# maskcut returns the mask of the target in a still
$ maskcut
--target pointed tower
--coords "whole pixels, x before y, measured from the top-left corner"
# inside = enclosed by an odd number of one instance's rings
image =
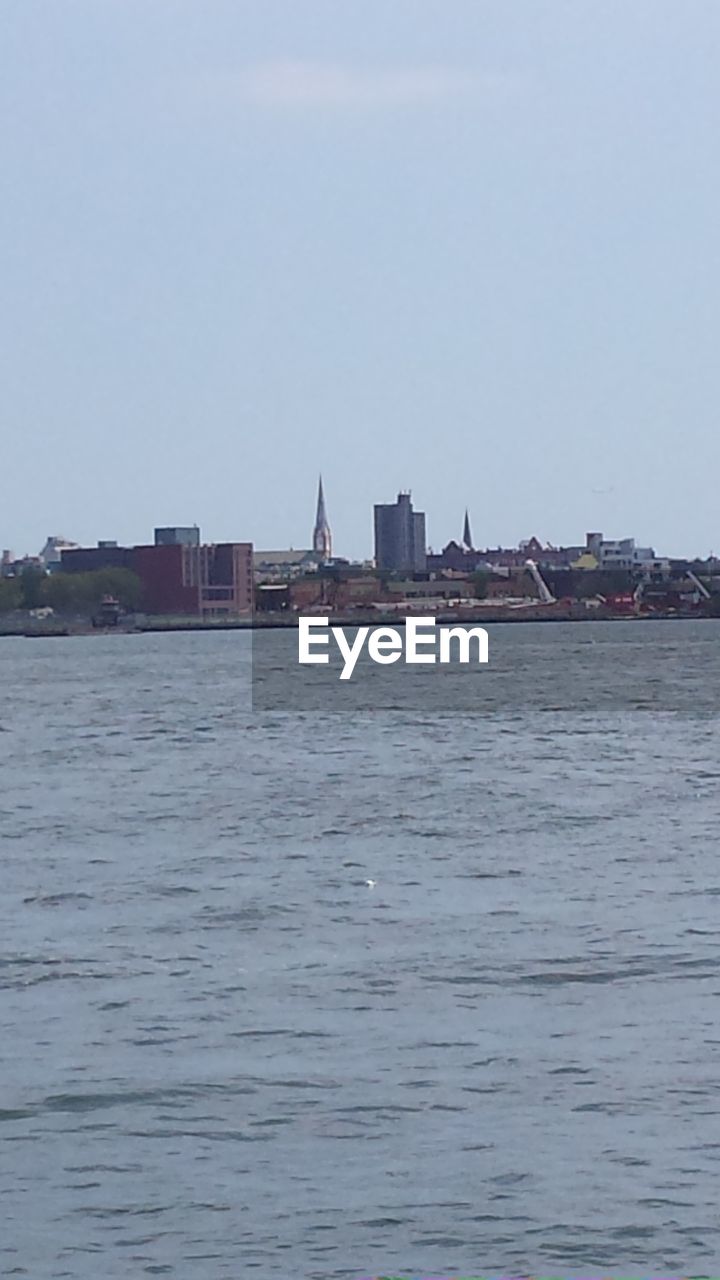
[[[463,535],[462,541],[466,550],[470,551],[474,550],[472,540],[468,510],[466,509],[465,513]]]
[[[322,480],[322,475],[319,479],[316,516],[313,534],[313,552],[324,561],[329,560],[332,555],[332,536],[326,513]]]

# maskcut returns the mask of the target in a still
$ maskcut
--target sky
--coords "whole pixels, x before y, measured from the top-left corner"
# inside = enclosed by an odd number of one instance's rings
[[[680,555],[720,553],[720,180],[718,171],[720,6],[713,0],[139,0],[4,0],[0,8],[0,546],[36,554],[50,533],[81,541],[150,542],[155,524],[200,524],[204,541],[251,540],[261,549],[309,546],[320,470],[337,554],[359,559],[372,554],[372,506],[410,488],[435,550],[460,533],[467,505],[477,546],[512,545],[533,534],[556,545],[579,543],[590,529]]]

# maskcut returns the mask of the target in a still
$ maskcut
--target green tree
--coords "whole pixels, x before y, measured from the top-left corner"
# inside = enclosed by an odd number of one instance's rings
[[[92,576],[95,580],[95,589],[98,593],[97,602],[101,600],[103,595],[110,594],[117,598],[122,606],[130,611],[136,609],[140,601],[141,593],[141,583],[139,577],[130,570],[123,568],[109,568],[87,576]]]
[[[477,599],[485,599],[487,595],[489,575],[486,571],[480,570],[476,570],[472,575],[471,581],[473,586],[474,594]]]
[[[21,607],[21,589],[20,582],[14,578],[0,579],[0,613],[10,612]]]
[[[81,580],[85,575],[78,575],[56,572],[48,577],[43,594],[45,603],[59,613],[68,613],[80,611],[85,603],[82,595]]]
[[[45,575],[41,570],[30,567],[26,567],[22,572],[20,580],[21,607],[28,610],[40,607],[43,603],[43,586],[45,579]]]
[[[56,572],[46,579],[43,602],[49,605],[59,613],[91,614],[97,609],[105,595],[115,596],[125,609],[132,611],[138,606],[142,586],[137,575],[123,568],[109,568],[85,573],[68,573]]]

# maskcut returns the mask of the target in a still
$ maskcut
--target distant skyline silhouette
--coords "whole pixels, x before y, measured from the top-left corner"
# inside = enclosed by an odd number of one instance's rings
[[[2,236],[0,546],[36,553],[51,533],[81,542],[151,540],[155,525],[198,523],[206,540],[250,539],[260,548],[311,546],[318,472],[322,472],[336,556],[371,556],[373,507],[410,488],[434,548],[461,537],[466,506],[476,546],[516,544],[524,536],[573,545],[594,529],[682,556],[718,551],[720,256],[717,249],[720,8],[706,0],[607,0],[599,6],[544,0],[253,0],[102,0],[50,6],[46,0],[16,0],[4,7],[0,45]]]

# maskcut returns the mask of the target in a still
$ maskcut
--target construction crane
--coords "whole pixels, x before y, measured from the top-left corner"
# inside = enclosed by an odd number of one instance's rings
[[[525,563],[538,589],[540,599],[543,604],[555,604],[556,600],[543,578],[535,562],[531,559],[527,559]]]
[[[703,599],[708,600],[711,598],[711,594],[704,585],[690,569],[686,569],[686,577],[690,580],[700,593]]]

